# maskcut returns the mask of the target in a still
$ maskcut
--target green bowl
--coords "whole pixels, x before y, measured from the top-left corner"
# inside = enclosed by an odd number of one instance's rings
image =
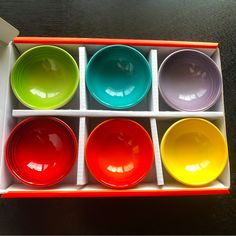
[[[70,54],[61,48],[54,46],[44,45],[42,46],[38,46],[30,49],[25,52],[19,57],[14,66],[11,75],[11,86],[15,95],[20,102],[31,109],[55,109],[63,106],[70,101],[77,89],[79,81],[79,70],[76,62]]]

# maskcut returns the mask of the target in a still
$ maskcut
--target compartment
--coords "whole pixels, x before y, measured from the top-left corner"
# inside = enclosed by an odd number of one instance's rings
[[[90,186],[97,186],[100,188],[104,188],[106,189],[107,187],[102,185],[92,176],[87,167],[85,161],[84,153],[84,149],[87,139],[87,138],[94,128],[98,125],[104,121],[110,119],[107,117],[90,117],[88,118],[81,118],[80,129],[80,140],[79,149],[82,151],[79,153],[78,168],[79,171],[78,176],[78,185],[83,185],[87,184],[88,188]],[[150,170],[147,175],[135,188],[138,188],[140,184],[143,185],[141,184],[157,185],[157,179],[163,178],[162,177],[162,171],[157,170],[156,166],[154,161]],[[140,118],[127,118],[139,123],[141,125],[147,130],[149,134],[152,139],[156,138],[156,137],[152,135],[152,131],[151,130],[156,127],[153,127],[149,118],[142,118],[138,117]],[[156,156],[156,150],[155,152],[154,150],[155,154]]]
[[[221,69],[221,65],[219,49],[214,49],[188,48],[180,48],[176,49],[172,48],[173,49],[167,48],[163,48],[158,50],[158,65],[159,67],[166,57],[172,53],[181,49],[194,49],[204,53],[205,54],[211,58],[216,64],[222,76]],[[207,112],[224,112],[223,90],[223,79],[222,82],[222,91],[220,95],[215,104],[206,111]],[[167,111],[180,112],[178,111],[177,111],[168,105],[160,93],[158,93],[159,101],[159,110],[162,111]]]
[[[157,88],[156,77],[157,79],[157,52],[156,50],[148,49],[144,47],[133,47],[135,48],[145,56],[145,57],[149,62],[151,68],[152,78],[152,84],[150,89],[148,93],[141,102],[134,106],[130,108],[119,110],[108,108],[104,106],[99,103],[93,98],[85,85],[85,109],[92,110],[103,110],[124,111],[156,111],[158,102],[157,103],[157,98],[155,95]],[[87,45],[84,49],[79,49],[83,51],[85,65],[89,61],[91,57],[95,52],[104,47],[104,46],[91,45]],[[83,77],[85,81],[86,74],[86,70],[85,73]],[[86,65],[83,66],[86,68]]]
[[[211,183],[207,185],[201,186],[199,187],[208,188],[216,188],[217,186],[221,186],[221,188],[229,188],[230,183],[229,181],[230,177],[229,164],[229,158],[225,168],[221,175],[216,180]],[[163,119],[158,119],[156,120],[159,140],[159,147],[164,134],[170,126],[181,119],[174,117],[171,117]],[[194,189],[198,187],[196,187],[188,186],[181,183],[174,179],[167,171],[163,165],[163,176],[165,184],[163,187],[164,189],[169,188],[179,188]],[[225,126],[224,119],[222,118],[211,116],[213,117],[200,117],[209,121],[217,127],[222,133],[226,139],[227,140],[226,134],[225,131]]]
[[[72,98],[67,104],[60,108],[53,110],[34,110],[27,107],[22,104],[15,96],[11,88],[9,91],[9,95],[7,96],[12,96],[14,100],[13,110],[13,114],[17,114],[20,116],[25,114],[26,115],[44,115],[50,111],[52,116],[53,115],[61,115],[61,114],[64,110],[67,111],[79,110],[80,108],[80,83],[79,81],[78,87],[73,97]],[[12,62],[11,69],[12,69],[18,57],[27,50],[40,45],[11,45],[12,48],[10,57],[12,58]],[[76,47],[64,47],[61,45],[54,45],[61,48],[65,50],[71,54],[77,63],[78,67],[79,67],[79,55],[78,48]],[[81,73],[80,68],[79,69],[79,74]],[[9,87],[11,87],[9,82]]]
[[[18,189],[31,190],[38,190],[39,188],[35,187],[28,186],[22,183],[12,176],[7,167],[5,161],[5,154],[3,151],[3,155],[1,157],[1,164],[0,169],[1,167],[0,176],[0,187],[3,192],[4,192],[4,190],[9,188],[14,190],[20,188]],[[69,173],[57,184],[46,188],[40,188],[41,189],[41,190],[46,189],[61,189],[65,188],[68,189],[72,188],[76,188],[77,179],[78,159],[79,158],[77,158],[73,167]],[[4,150],[4,145],[11,131],[16,125],[18,123],[24,119],[22,118],[9,118],[6,122],[4,127],[5,127],[3,135],[5,141],[4,144],[1,144],[1,150],[5,151]],[[78,141],[79,133],[79,119],[75,117],[57,117],[67,123],[72,129],[74,132]]]

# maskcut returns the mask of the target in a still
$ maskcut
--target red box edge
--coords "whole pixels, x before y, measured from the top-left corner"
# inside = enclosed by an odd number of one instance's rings
[[[24,43],[22,44],[95,44],[100,45],[119,44],[123,44],[135,46],[150,46],[173,47],[178,47],[199,48],[210,48],[214,49],[218,47],[218,43],[214,42],[202,42],[180,41],[158,40],[131,39],[127,39],[97,38],[82,38],[62,37],[17,37],[12,40],[16,44]]]
[[[149,190],[145,191],[141,190],[124,190],[116,191],[112,190],[92,191],[85,191],[81,190],[75,191],[42,191],[38,190],[32,191],[10,191],[2,194],[1,198],[77,198],[92,197],[90,198],[97,197],[146,197],[169,196],[179,196],[214,195],[226,195],[230,194],[230,189],[217,189],[199,189],[177,190],[163,190],[159,191],[153,190]]]

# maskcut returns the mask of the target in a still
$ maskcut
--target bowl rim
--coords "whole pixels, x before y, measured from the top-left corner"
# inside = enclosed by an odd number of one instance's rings
[[[27,50],[20,55],[17,59],[15,63],[11,72],[10,80],[12,89],[14,94],[19,101],[24,105],[29,108],[34,109],[44,110],[51,109],[56,109],[61,107],[67,104],[73,97],[78,87],[80,78],[78,65],[77,63],[71,54],[62,48],[57,46],[51,45],[38,45],[40,46],[35,46]],[[32,53],[32,51],[40,49],[41,48],[45,48],[54,49],[60,51],[69,58],[76,74],[75,81],[75,82],[72,89],[70,93],[66,98],[54,105],[49,106],[45,107],[46,106],[40,106],[40,107],[33,104],[27,100],[23,99],[20,95],[18,91],[17,86],[15,86],[14,78],[14,74],[17,69],[18,69],[18,65],[26,58]]]
[[[46,117],[40,116],[42,117],[30,117],[23,120],[16,125],[12,130],[10,134],[7,139],[4,150],[5,157],[5,161],[8,168],[8,169],[13,176],[22,183],[23,183],[29,186],[38,187],[48,187],[54,185],[58,183],[66,176],[67,176],[73,167],[76,161],[78,152],[78,142],[75,134],[71,127],[64,121],[58,118],[54,117]],[[74,145],[74,155],[70,157],[72,158],[71,166],[68,166],[67,170],[66,170],[55,180],[46,182],[48,183],[35,183],[31,181],[29,181],[23,178],[15,171],[13,167],[12,162],[10,159],[9,150],[12,145],[12,139],[17,133],[19,131],[25,126],[30,123],[38,119],[51,120],[63,126],[69,133],[73,141]]]
[[[143,54],[135,48],[127,45],[115,44],[113,45],[111,45],[105,46],[95,52],[90,59],[87,64],[86,69],[86,74],[85,79],[86,85],[89,91],[89,92],[94,99],[101,104],[109,108],[116,109],[123,109],[130,108],[136,105],[142,101],[149,91],[152,84],[152,75],[151,68],[149,63]],[[91,88],[90,83],[88,83],[88,72],[90,69],[92,65],[97,58],[97,56],[103,53],[104,53],[105,50],[109,50],[111,48],[115,48],[121,47],[119,48],[125,48],[133,53],[134,53],[140,58],[141,58],[144,63],[149,75],[148,76],[146,82],[147,80],[147,85],[145,90],[141,96],[134,102],[119,106],[113,105],[105,101],[98,96],[97,95],[97,94],[93,92]]]
[[[194,187],[206,185],[212,182],[218,178],[221,175],[225,168],[228,161],[228,147],[226,138],[216,125],[205,119],[201,118],[185,118],[179,120],[175,122],[170,126],[168,128],[165,132],[162,138],[160,147],[161,159],[165,168],[170,175],[171,176],[176,180],[181,183],[185,185],[192,186]],[[165,148],[166,141],[168,136],[171,131],[172,133],[173,128],[177,126],[181,123],[184,123],[189,121],[193,121],[193,120],[206,123],[207,124],[213,128],[219,135],[221,137],[224,151],[225,156],[224,154],[222,165],[220,169],[219,167],[219,171],[215,177],[207,180],[208,181],[204,181],[197,183],[191,183],[182,179],[171,170],[166,162],[167,158],[165,154],[163,155]]]
[[[87,139],[85,146],[85,158],[86,164],[92,176],[100,183],[110,188],[117,189],[126,189],[132,187],[137,184],[141,182],[143,180],[150,170],[153,164],[154,160],[154,145],[152,139],[149,134],[148,132],[142,125],[135,121],[130,119],[124,118],[110,118],[112,119],[108,119],[100,123],[92,130]],[[87,152],[89,143],[91,139],[92,139],[94,135],[100,127],[105,125],[108,123],[112,122],[114,121],[119,121],[130,122],[132,123],[144,131],[145,135],[146,135],[146,139],[149,142],[152,149],[152,156],[150,156],[148,157],[150,162],[148,163],[150,164],[148,168],[145,170],[141,176],[131,183],[127,184],[122,184],[124,185],[118,184],[113,184],[103,180],[95,175],[94,174],[91,170],[90,164],[89,164]]]
[[[178,111],[196,112],[199,111],[205,111],[212,107],[217,101],[219,98],[222,92],[222,83],[223,85],[222,75],[216,63],[211,57],[204,53],[198,50],[194,49],[189,49],[185,48],[187,49],[181,49],[173,52],[168,55],[162,62],[159,68],[159,81],[158,85],[160,93],[165,102],[172,108]],[[210,103],[197,109],[188,109],[182,108],[169,100],[168,95],[167,97],[163,90],[160,82],[162,79],[161,75],[163,71],[166,64],[171,57],[176,55],[177,54],[182,53],[184,52],[188,52],[195,53],[204,57],[204,59],[208,60],[217,72],[215,72],[219,74],[218,75],[217,77],[219,81],[219,88],[216,95],[215,95],[214,99],[212,99]]]

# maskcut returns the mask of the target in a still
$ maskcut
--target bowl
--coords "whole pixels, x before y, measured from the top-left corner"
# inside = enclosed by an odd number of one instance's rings
[[[189,49],[183,49],[170,54],[162,63],[159,70],[159,90],[163,98],[168,105],[176,110],[185,111],[203,111],[212,107],[216,102],[221,94],[222,86],[222,79],[221,74],[215,62],[208,56],[200,51]]]
[[[70,101],[77,89],[79,81],[79,70],[77,64],[71,55],[61,48],[54,46],[44,45],[31,48],[22,54],[17,60],[13,68],[11,75],[11,86],[15,95],[20,102],[31,109],[54,109],[62,107]]]
[[[227,142],[220,130],[212,123],[206,120],[198,118],[186,118],[178,121],[169,127],[162,138],[161,145],[161,154],[164,166],[171,176],[180,182],[187,185],[196,186],[205,185],[215,180],[221,174],[225,167],[228,159]]]
[[[118,189],[131,187],[140,182],[146,175],[152,166],[154,153],[152,141],[148,133],[141,125],[134,121],[127,119],[110,119],[103,122],[96,127],[94,129],[89,136],[86,145],[86,163],[92,175],[101,183],[111,188],[118,188]]]
[[[151,83],[151,72],[149,64],[144,56],[137,50],[131,47],[122,45],[111,45],[103,48],[96,52],[89,61],[86,71],[86,84],[89,91],[93,98],[101,104],[109,108],[116,109],[123,109],[132,107],[142,101],[150,89]]]
[[[64,121],[53,117],[35,117],[33,118],[28,118],[22,121],[13,129],[8,138],[5,149],[5,156],[7,165],[13,176],[23,183],[29,185],[39,187],[46,187],[60,182],[69,172],[73,166],[77,155],[77,140],[73,131]]]

